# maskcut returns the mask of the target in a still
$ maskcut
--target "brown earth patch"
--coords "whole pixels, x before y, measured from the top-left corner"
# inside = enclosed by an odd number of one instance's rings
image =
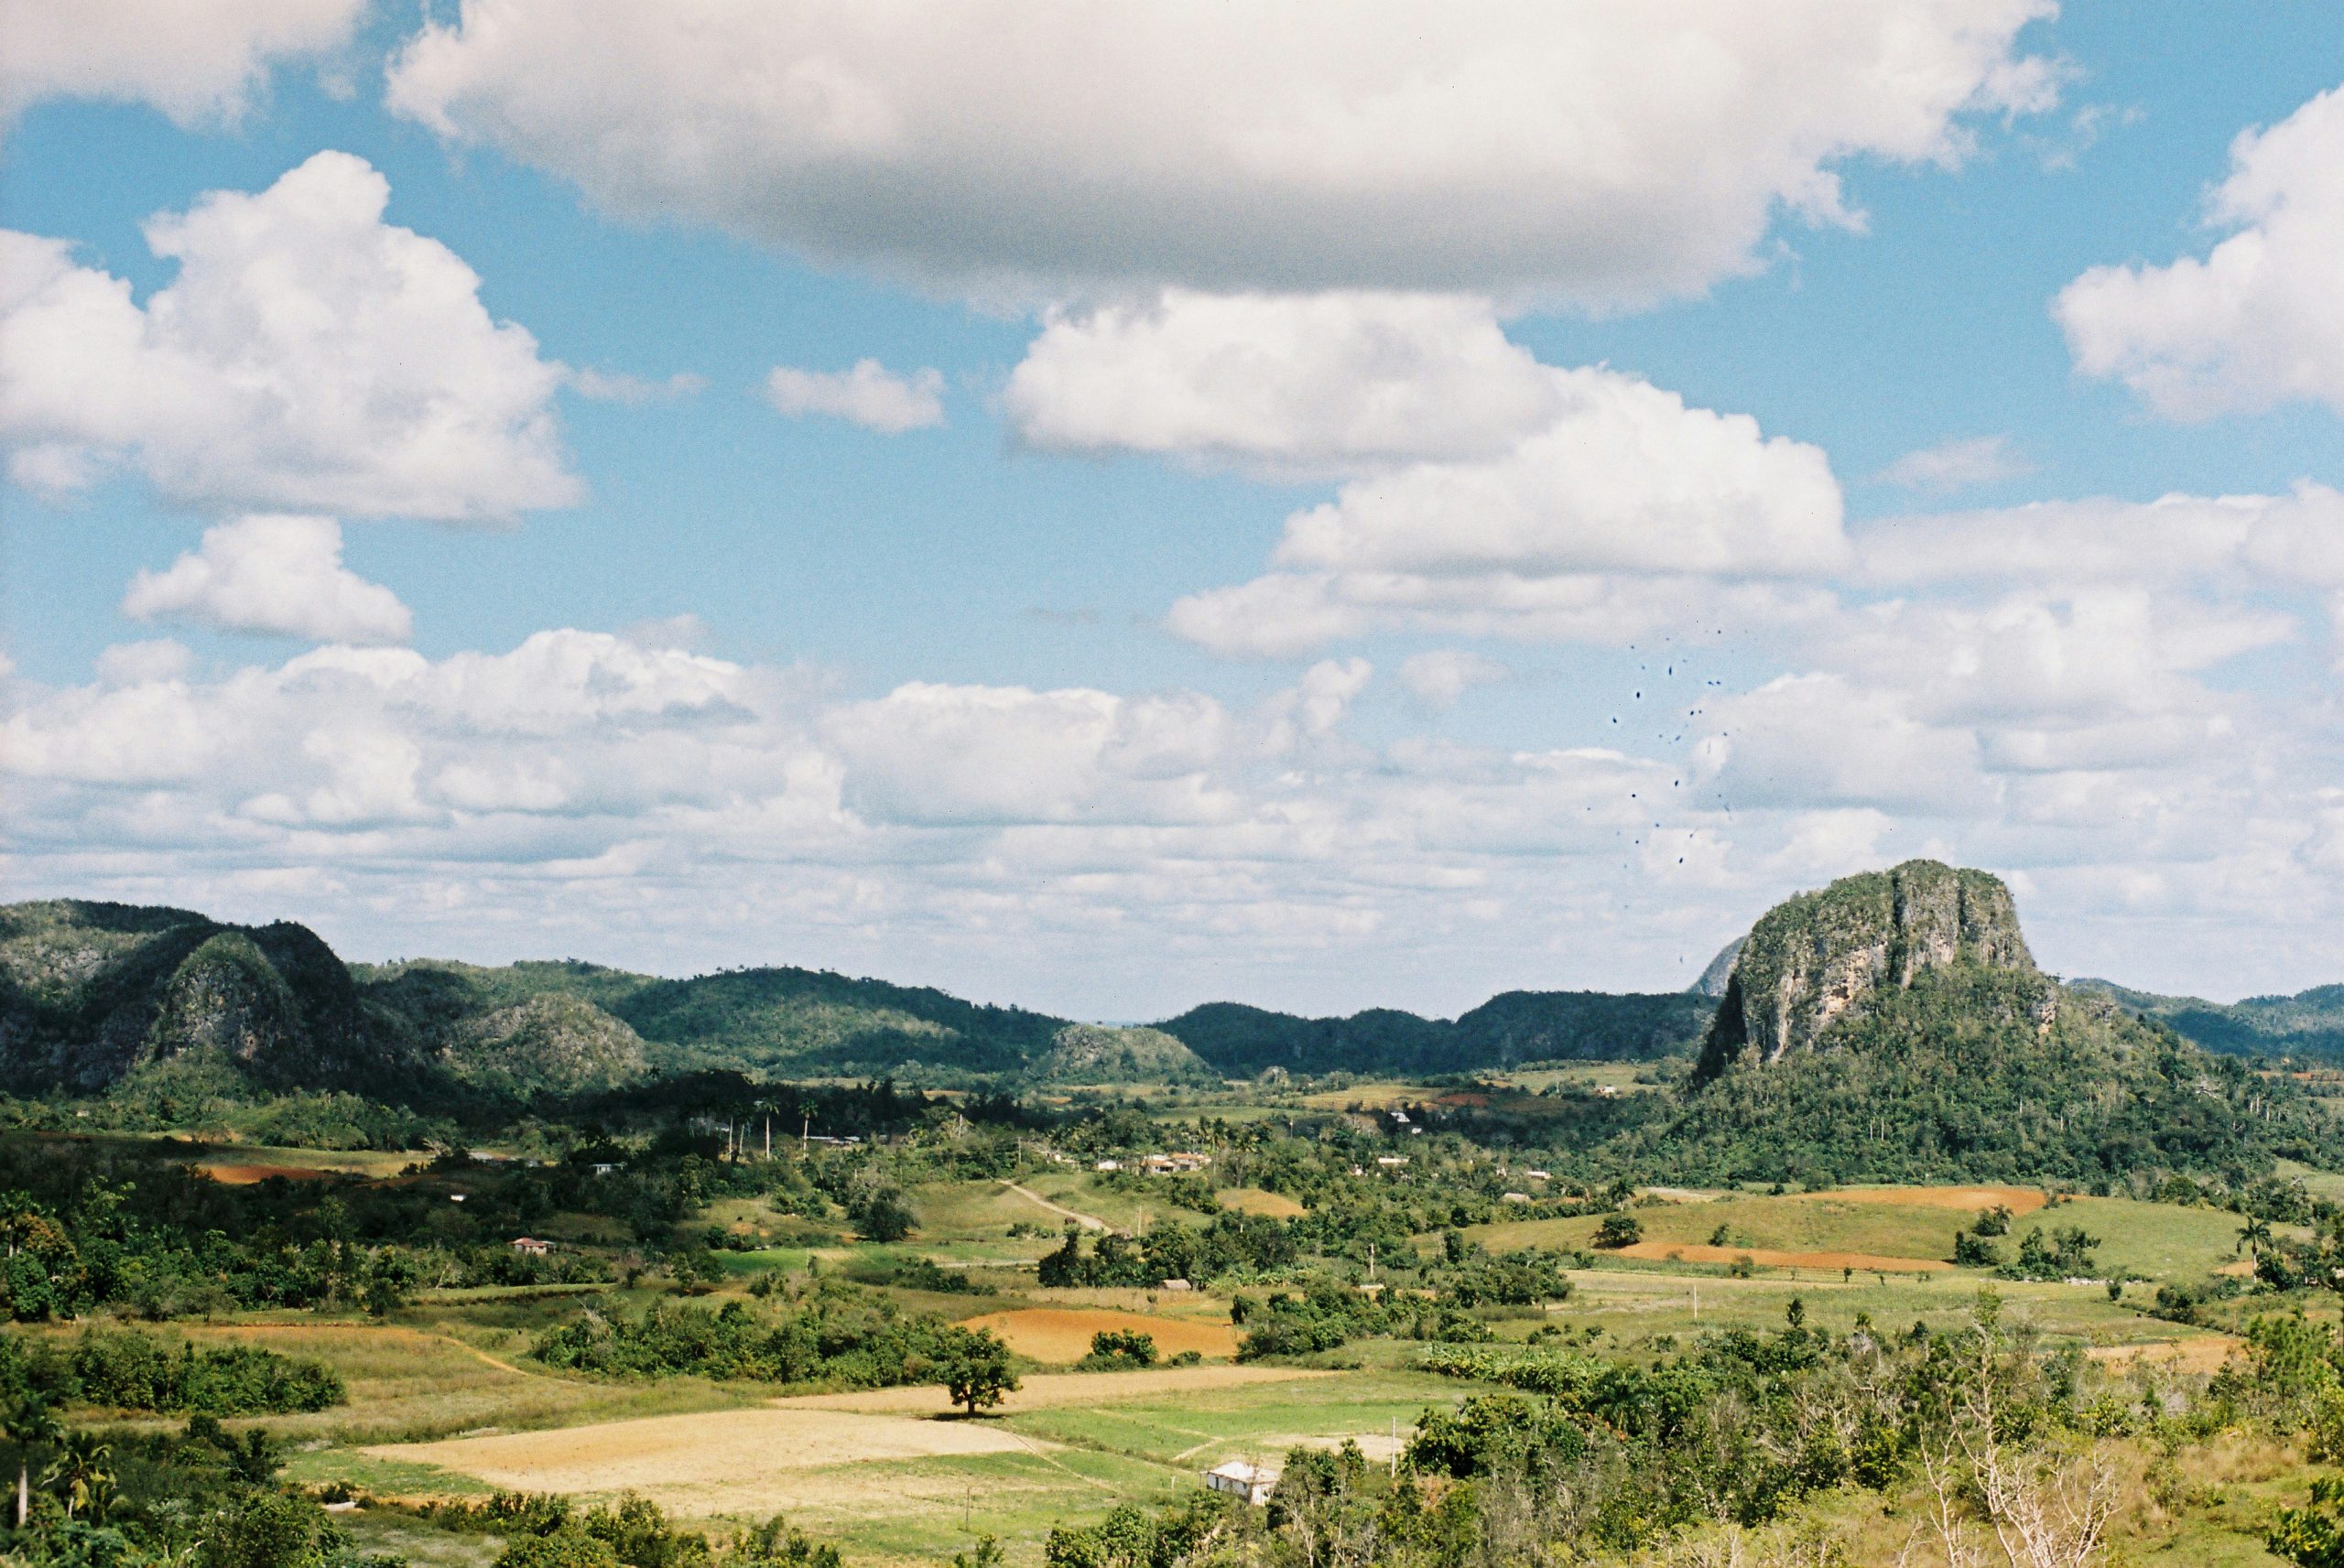
[[[1232,1357],[1238,1347],[1238,1335],[1229,1324],[1094,1309],[1069,1308],[1028,1308],[984,1314],[963,1321],[966,1327],[993,1330],[1020,1354],[1047,1362],[1072,1362],[1089,1353],[1093,1334],[1112,1331],[1131,1331],[1151,1335],[1162,1357],[1191,1350],[1207,1357]]]
[[[2087,1353],[2091,1359],[2113,1369],[2139,1364],[2195,1375],[2209,1376],[2220,1370],[2243,1342],[2228,1335],[2199,1335],[2157,1343],[2096,1347]]]
[[[877,1461],[1032,1451],[1036,1445],[990,1422],[914,1419],[824,1409],[766,1407],[598,1423],[549,1431],[495,1434],[422,1444],[376,1445],[360,1451],[376,1457],[439,1465],[508,1489],[594,1495],[636,1490],[683,1514],[703,1514],[772,1472]]]
[[[203,1163],[197,1166],[221,1184],[236,1185],[255,1184],[271,1177],[283,1177],[288,1180],[325,1180],[347,1173],[309,1167],[270,1164],[222,1164]]]
[[[1613,1250],[1621,1255],[1646,1260],[1720,1264],[1729,1264],[1744,1258],[1758,1266],[1785,1268],[1851,1269],[1862,1271],[1901,1273],[1948,1271],[1953,1265],[1944,1260],[1831,1251],[1796,1252],[1761,1248],[1742,1248],[1648,1240]]]
[[[1114,1402],[1140,1398],[1269,1383],[1318,1379],[1340,1375],[1321,1369],[1248,1365],[1226,1365],[1101,1373],[1041,1373],[1024,1377],[1020,1390],[1005,1396],[1002,1412]],[[771,1401],[776,1407],[917,1415],[943,1415],[950,1407],[941,1388],[926,1385],[830,1394],[792,1396]]]
[[[2008,1206],[2016,1216],[2045,1208],[2046,1200],[2042,1190],[2010,1186],[1939,1186],[1930,1187],[1847,1188],[1785,1195],[1806,1199],[1922,1207],[1975,1212],[1999,1206]]]

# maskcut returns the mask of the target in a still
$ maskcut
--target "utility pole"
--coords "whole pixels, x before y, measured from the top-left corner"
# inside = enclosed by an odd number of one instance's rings
[[[765,1161],[770,1162],[772,1158],[772,1139],[771,1116],[768,1110],[764,1119],[764,1138]]]

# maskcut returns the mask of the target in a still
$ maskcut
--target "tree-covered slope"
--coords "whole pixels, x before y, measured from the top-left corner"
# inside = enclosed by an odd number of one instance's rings
[[[1514,991],[1502,994],[1453,1021],[1430,1020],[1395,1010],[1371,1010],[1344,1018],[1308,1018],[1233,1003],[1208,1003],[1155,1026],[1180,1040],[1220,1072],[1247,1077],[1275,1066],[1294,1073],[1448,1073],[1511,1066],[1527,1061],[1563,1058],[1644,1059],[1691,1050],[1709,1019],[1712,1008],[1701,998],[1681,994]]]
[[[1219,1082],[1219,1076],[1188,1047],[1171,1035],[1152,1028],[1125,1028],[1071,1023],[1058,1031],[1048,1050],[1030,1065],[1027,1077],[1036,1084],[1097,1085],[1209,1085]]]
[[[365,1001],[346,968],[313,932],[290,922],[249,928],[225,925],[189,912],[76,901],[50,901],[0,908],[0,1074],[14,1089],[89,1092],[112,1085],[142,1066],[167,1062],[221,1065],[263,1087],[377,1089],[411,1080],[418,1063],[407,1037]]]
[[[886,1074],[921,1066],[977,1074],[1015,1074],[1046,1053],[1067,1021],[1021,1010],[971,1003],[939,990],[791,968],[765,968],[649,982],[611,1008],[678,1065],[733,1067],[754,1074]]]
[[[2292,1055],[2344,1061],[2344,985],[2327,985],[2287,996],[2254,996],[2229,1005],[2192,997],[2165,996],[2129,989],[2103,980],[2089,979],[2073,982],[2075,988],[2109,995],[2132,1011],[2163,1022],[2186,1037],[2213,1050],[2242,1055]]]

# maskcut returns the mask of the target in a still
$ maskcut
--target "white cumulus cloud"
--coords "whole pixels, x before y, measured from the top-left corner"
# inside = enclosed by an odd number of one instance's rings
[[[0,0],[0,121],[47,97],[147,102],[182,124],[239,115],[276,60],[326,54],[346,42],[367,0]]]
[[[1753,419],[1687,406],[1680,397],[1637,379],[1597,368],[1555,373],[1567,400],[1557,420],[1493,461],[1421,464],[1394,475],[1348,483],[1332,502],[1289,517],[1276,557],[1283,566],[1345,570],[1448,574],[1499,569],[1541,576],[1579,571],[1680,572],[1764,578],[1810,575],[1839,565],[1846,554],[1839,491],[1821,449],[1780,437],[1766,438]]]
[[[342,565],[341,529],[333,518],[310,515],[254,514],[207,528],[201,545],[159,572],[140,570],[122,602],[123,612],[138,620],[174,619],[223,631],[287,635],[319,641],[361,644],[405,642],[412,633],[412,614],[391,589],[359,577]]]
[[[769,373],[765,388],[767,398],[778,412],[793,416],[818,415],[841,418],[862,427],[887,434],[940,426],[946,421],[940,396],[943,382],[940,372],[928,367],[901,377],[887,371],[878,361],[865,357],[847,371],[824,373],[792,367],[777,367]]]
[[[0,230],[0,440],[16,449],[11,472],[21,482],[65,486],[88,480],[108,460],[134,462],[168,499],[184,503],[466,521],[576,502],[583,489],[567,469],[550,403],[564,368],[538,358],[537,342],[521,326],[494,321],[478,298],[478,276],[439,242],[384,222],[388,182],[360,157],[320,151],[261,193],[212,192],[185,213],[157,216],[144,231],[155,254],[179,263],[178,277],[138,306],[126,281],[75,264],[65,242]]]
[[[1611,370],[1540,367],[1555,392],[1558,411],[1542,427],[1491,459],[1421,462],[1351,480],[1329,501],[1287,517],[1270,573],[1248,583],[1194,593],[1173,605],[1166,622],[1177,634],[1217,651],[1284,656],[1382,628],[1609,642],[1691,615],[1796,617],[1805,587],[1851,560],[1839,488],[1820,449],[1762,432],[1753,418],[1687,406],[1679,396]]]
[[[1835,169],[1850,159],[1951,163],[1968,151],[1971,114],[2041,111],[2056,99],[2055,68],[2016,52],[2019,29],[2052,10],[2046,0],[1796,0],[1485,6],[1384,0],[1362,6],[1199,7],[1173,0],[1040,8],[991,0],[912,14],[885,6],[615,0],[465,0],[454,20],[428,22],[391,65],[389,105],[446,136],[486,143],[570,179],[615,211],[688,215],[810,254],[987,290],[1111,281],[1296,290],[1382,287],[1547,295],[1612,304],[1690,293],[1746,268],[1776,211],[1850,224]]]
[[[2344,413],[2344,311],[2338,308],[2339,255],[2344,255],[2344,87],[2317,96],[2275,126],[2242,133],[2232,146],[2232,172],[2209,200],[2209,221],[2236,230],[2201,258],[2184,256],[2165,265],[2099,266],[2077,277],[2059,294],[2054,307],[2078,370],[2089,375],[2120,379],[2162,414],[2183,420],[2263,408],[2289,400],[2315,401]]]
[[[1485,301],[1452,296],[1343,292],[1311,295],[1214,295],[1173,288],[1146,305],[1111,305],[1053,316],[1010,377],[1004,403],[1021,438],[1039,448],[1068,450],[1126,449],[1286,470],[1351,472],[1407,460],[1492,458],[1559,415],[1568,399],[1554,373],[1505,337]]]

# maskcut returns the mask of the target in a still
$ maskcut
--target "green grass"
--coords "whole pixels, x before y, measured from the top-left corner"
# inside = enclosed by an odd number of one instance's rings
[[[2084,1197],[2024,1217],[2013,1224],[2009,1247],[2027,1231],[2078,1225],[2100,1241],[2094,1254],[2102,1275],[2119,1271],[2156,1280],[2195,1280],[2234,1260],[2240,1217],[2226,1211],[2116,1199]]]
[[[324,1447],[296,1451],[288,1459],[282,1475],[295,1485],[316,1487],[339,1481],[375,1497],[450,1496],[487,1496],[495,1488],[472,1476],[429,1464],[384,1458],[338,1447]]]
[[[2344,1173],[2327,1172],[2289,1160],[2276,1162],[2276,1173],[2284,1180],[2301,1181],[2312,1195],[2344,1203]]]
[[[791,1511],[790,1521],[819,1538],[837,1541],[850,1563],[896,1562],[932,1564],[971,1547],[981,1534],[996,1537],[1015,1563],[1039,1563],[1046,1536],[1056,1525],[1091,1523],[1119,1503],[1168,1501],[1184,1483],[1166,1468],[1110,1454],[1076,1448],[1042,1451],[866,1463],[838,1467],[837,1502],[812,1502]]]
[[[1232,1456],[1257,1457],[1269,1462],[1301,1442],[1336,1443],[1348,1436],[1388,1444],[1394,1424],[1404,1436],[1427,1406],[1452,1402],[1461,1391],[1455,1382],[1416,1373],[1365,1370],[1332,1379],[1237,1388],[1110,1405],[1042,1409],[1004,1418],[1013,1430],[1059,1444],[1109,1452],[1198,1473]]]
[[[503,1548],[502,1539],[493,1535],[449,1530],[409,1518],[394,1509],[371,1508],[335,1516],[337,1524],[351,1534],[354,1550],[362,1555],[394,1557],[415,1568],[490,1568]]]
[[[1659,1092],[1661,1086],[1638,1081],[1638,1075],[1650,1072],[1657,1064],[1644,1062],[1589,1061],[1567,1063],[1554,1067],[1515,1071],[1496,1079],[1534,1093],[1554,1087],[1567,1086],[1590,1089],[1608,1087],[1622,1094]]]
[[[411,1312],[401,1323],[244,1320],[184,1327],[197,1344],[248,1343],[327,1364],[342,1375],[349,1393],[346,1403],[320,1411],[266,1418],[268,1429],[291,1444],[349,1444],[426,1440],[491,1426],[512,1431],[754,1403],[762,1390],[688,1378],[640,1383],[600,1383],[540,1368],[526,1358],[527,1333]],[[151,1419],[125,1424],[148,1427],[177,1423]]]
[[[1849,1202],[1826,1195],[1729,1197],[1709,1202],[1666,1204],[1633,1209],[1647,1241],[1708,1245],[1721,1226],[1729,1232],[1725,1245],[1796,1251],[1836,1251],[1930,1260],[1949,1257],[1954,1235],[1974,1217],[1967,1211],[1916,1206]],[[1568,1249],[1587,1246],[1601,1221],[1593,1216],[1579,1218],[1497,1222],[1470,1229],[1468,1236],[1495,1249],[1532,1246]]]

